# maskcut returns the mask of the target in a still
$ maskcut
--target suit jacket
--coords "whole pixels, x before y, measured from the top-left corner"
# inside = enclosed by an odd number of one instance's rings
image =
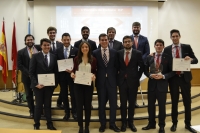
[[[38,80],[37,75],[40,74],[49,74],[54,73],[55,75],[55,86],[50,87],[53,89],[57,87],[58,83],[58,71],[57,60],[55,55],[50,53],[50,61],[49,66],[46,66],[43,53],[42,52],[38,52],[40,53],[37,53],[33,55],[31,60],[30,63],[29,71],[31,80],[31,88],[34,88],[37,84],[38,86]]]
[[[165,79],[158,79],[160,80],[152,79],[150,76],[151,74],[149,70],[150,70],[150,66],[155,63],[154,61],[155,55],[154,53],[154,56],[152,56],[148,55],[146,59],[145,66],[144,74],[149,78],[148,83],[148,91],[155,91],[153,90],[157,89],[161,92],[167,92],[168,90],[168,79],[175,75],[175,72],[172,71],[172,60],[170,56],[164,53],[162,54],[161,63],[160,63],[163,67],[162,74],[164,75]]]
[[[90,44],[92,51],[96,50],[97,49],[96,42],[92,41],[93,40],[88,39],[88,43]],[[74,48],[75,47],[79,49],[79,45],[81,44],[82,40],[82,39],[78,41],[77,40],[74,44]]]
[[[128,85],[129,85],[130,89],[133,86],[138,86],[140,85],[139,80],[140,79],[144,69],[144,64],[142,59],[142,55],[140,51],[133,49],[132,48],[131,59],[130,58],[129,63],[127,67],[124,60],[124,54],[125,50],[124,49],[119,51],[118,52],[118,66],[119,64],[118,69],[118,83],[120,87],[123,83],[125,79],[125,75],[126,76],[126,80]]]
[[[194,53],[190,45],[186,44],[181,44],[181,50],[182,58],[186,58],[184,57],[188,56],[193,59],[191,62],[191,64],[197,64],[198,62],[198,60],[194,54]],[[191,71],[184,71],[184,78],[186,82],[190,82],[192,80],[192,76]],[[172,51],[172,45],[170,45],[166,47],[165,46],[164,53],[168,54],[171,58],[173,58]]]
[[[65,72],[59,72],[59,82],[64,81],[65,82],[71,80],[69,81],[74,80],[70,77],[70,73],[63,71]],[[56,50],[57,60],[60,60],[65,59],[64,54],[64,47],[62,47],[64,46],[60,47]],[[68,58],[73,58],[73,61],[74,59],[77,55],[78,51],[78,49],[72,46],[71,45],[70,52]]]
[[[17,69],[21,71],[22,73],[22,82],[27,82],[25,81],[29,80],[29,74],[30,76],[29,71],[29,67],[30,59],[29,54],[27,48],[27,47],[24,48],[18,51],[17,56]],[[34,45],[34,46],[39,52],[41,49],[42,48],[38,45]]]
[[[60,42],[56,41],[56,48],[57,49],[61,47],[63,47],[63,44]],[[56,50],[55,51],[55,52],[52,51],[52,47],[50,50],[50,53],[55,54],[56,54]]]
[[[104,85],[106,78],[106,74],[108,79],[110,85],[112,88],[116,88],[117,84],[116,82],[117,74],[117,54],[116,50],[112,49],[109,49],[109,61],[107,65],[107,68],[105,65],[102,57],[101,50],[100,48],[98,49],[94,51],[93,50],[93,55],[97,60],[97,69],[96,80],[96,84],[95,84],[97,88],[103,88],[104,86]]]
[[[124,48],[122,42],[120,42],[116,40],[114,40],[113,45],[113,50],[114,48],[117,52],[118,51]],[[101,45],[99,44],[98,48],[101,48]]]
[[[141,51],[142,55],[142,58],[145,62],[145,58],[150,54],[150,48],[149,43],[147,37],[140,35],[139,34],[138,41],[138,46],[137,50]],[[133,45],[132,48],[135,49],[136,49],[135,45],[134,43]],[[135,36],[131,35],[132,39],[132,40],[134,40],[134,37]],[[133,43],[135,42],[133,41]]]

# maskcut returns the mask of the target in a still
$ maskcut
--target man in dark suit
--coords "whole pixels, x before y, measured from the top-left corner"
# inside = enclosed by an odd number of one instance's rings
[[[109,41],[109,48],[115,49],[117,51],[123,49],[123,47],[122,42],[119,41],[114,39],[116,34],[116,29],[114,27],[110,27],[107,29],[107,33]],[[102,46],[100,45],[97,47],[99,48]]]
[[[51,27],[51,25],[47,30],[47,34],[49,37],[50,42],[51,40],[51,46],[50,51],[52,54],[56,54],[56,49],[60,48],[58,47],[63,47],[63,44],[61,42],[57,41],[56,40],[57,29],[55,27]],[[61,93],[59,93],[59,96],[57,100],[57,107],[62,108],[63,108],[62,102]]]
[[[32,88],[35,95],[35,100],[36,106],[35,104],[34,119],[34,123],[35,121],[34,128],[35,130],[39,130],[40,124],[41,113],[44,105],[44,109],[47,122],[47,128],[51,130],[56,130],[56,129],[53,125],[51,117],[51,105],[53,92],[56,87],[58,83],[57,81],[58,77],[57,74],[58,76],[57,60],[55,55],[49,52],[50,50],[50,46],[51,42],[49,39],[43,38],[45,39],[41,39],[40,43],[42,50],[42,51],[38,53],[33,55],[31,60],[30,63],[29,71],[31,80],[31,88]],[[52,72],[55,76],[55,86],[45,86],[38,82],[38,74],[52,74]]]
[[[135,107],[135,103],[137,95],[138,88],[140,84],[139,80],[143,72],[144,66],[143,59],[142,61],[142,56],[141,52],[134,49],[132,47],[133,44],[131,36],[124,36],[123,39],[123,43],[124,49],[121,50],[117,52],[118,58],[118,82],[117,80],[118,83],[120,95],[121,109],[121,118],[122,122],[121,131],[124,132],[126,131],[127,123],[126,116],[127,118],[127,102],[129,103],[128,108],[128,124],[130,128],[133,132],[136,132],[137,130],[133,123],[134,113]]]
[[[84,26],[83,28],[82,26],[81,33],[83,38],[81,40],[77,41],[74,43],[74,47],[79,48],[79,44],[80,45],[82,41],[86,41],[90,44],[92,51],[96,50],[97,49],[96,42],[92,41],[93,40],[88,39],[90,33],[90,29],[86,26]]]
[[[160,128],[159,131],[159,133],[165,133],[164,126],[165,128],[166,109],[165,104],[166,106],[166,94],[168,91],[168,79],[175,75],[175,72],[172,71],[172,61],[171,57],[164,53],[162,53],[164,48],[164,41],[160,39],[157,39],[154,44],[154,47],[156,51],[157,52],[152,55],[147,56],[145,63],[145,68],[144,72],[147,77],[149,78],[148,83],[148,109],[149,119],[148,117],[149,122],[147,126],[142,128],[142,130],[144,130],[155,129],[156,127],[155,115],[156,111],[155,108],[156,108],[155,104],[157,98],[159,109],[159,114],[158,119],[159,117],[159,122],[158,124]]]
[[[107,97],[109,99],[110,109],[110,129],[114,130],[116,132],[120,132],[120,129],[116,126],[115,122],[116,118],[117,100],[117,83],[116,79],[117,73],[117,54],[115,50],[111,49],[108,48],[108,36],[105,34],[100,34],[99,37],[99,41],[101,46],[102,47],[94,51],[93,52],[93,56],[97,59],[97,63],[96,82],[96,86],[98,95],[99,113],[99,118],[101,126],[100,125],[99,132],[104,132],[106,127],[106,115],[105,110],[107,101]]]
[[[132,24],[132,28],[133,34],[131,36],[133,41],[133,45],[132,48],[137,50],[141,51],[142,55],[143,62],[144,60],[145,62],[145,60],[148,54],[149,56],[150,52],[150,48],[149,43],[147,37],[144,36],[140,34],[141,28],[141,24],[139,22],[135,22]],[[140,107],[139,106],[136,102],[135,105],[136,107]]]
[[[178,107],[179,93],[179,89],[181,90],[182,98],[183,98],[183,102],[185,109],[185,128],[191,132],[196,133],[196,131],[190,127],[191,125],[191,84],[192,76],[191,71],[181,71],[183,72],[177,71],[175,75],[171,78],[169,80],[169,85],[172,103],[172,122],[173,124],[171,128],[171,131],[174,132],[176,131],[178,120],[177,121],[178,113]],[[191,64],[197,64],[198,62],[198,60],[195,55],[190,45],[180,43],[180,40],[181,36],[179,30],[174,29],[170,31],[170,36],[173,43],[173,44],[168,46],[164,49],[164,53],[168,54],[171,58],[183,58],[186,60],[190,60],[191,62]]]
[[[30,115],[31,118],[33,118],[34,112],[34,107],[33,92],[31,88],[30,89],[31,80],[30,82],[29,65],[30,59],[32,58],[32,54],[36,53],[41,50],[40,46],[36,45],[34,45],[34,36],[30,34],[27,34],[24,39],[26,47],[18,51],[17,57],[18,55],[17,62],[17,67],[22,73],[22,80],[25,90],[26,95],[26,99],[28,104]]]
[[[68,96],[68,88],[69,86],[71,101],[71,109],[72,117],[76,120],[77,120],[76,107],[76,103],[74,94],[74,90],[73,88],[74,84],[73,80],[70,75],[70,74],[72,70],[65,69],[67,70],[59,73],[59,84],[61,89],[60,94],[61,92],[61,97],[64,104],[65,113],[64,120],[68,120],[70,116],[70,112]],[[63,46],[58,48],[56,52],[57,54],[57,60],[60,60],[72,58],[74,59],[77,55],[78,51],[78,49],[72,46],[71,47],[70,41],[71,43],[71,38],[69,33],[64,33],[62,36],[62,38]]]

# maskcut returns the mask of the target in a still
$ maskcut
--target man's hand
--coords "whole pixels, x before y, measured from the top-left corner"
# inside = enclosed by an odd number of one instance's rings
[[[151,74],[150,77],[154,79],[163,79],[163,75],[159,74]]]
[[[65,71],[69,73],[72,73],[72,70],[70,70],[66,69]]]
[[[39,84],[34,87],[37,87],[39,89],[41,89],[45,86],[41,84]]]

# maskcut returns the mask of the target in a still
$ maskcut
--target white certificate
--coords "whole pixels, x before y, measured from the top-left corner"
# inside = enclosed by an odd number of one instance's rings
[[[74,83],[85,85],[89,85],[90,87],[91,83],[92,73],[77,71],[76,71],[75,75],[76,75]]]
[[[191,60],[186,60],[182,58],[173,58],[173,71],[190,71],[190,66]]]
[[[59,72],[63,71],[67,70],[65,69],[72,70],[73,68],[73,64],[74,66],[73,62],[73,58],[68,58],[70,59],[57,60],[58,66],[58,68]]]
[[[191,126],[191,127],[199,132],[200,132],[200,125],[194,125],[196,126]]]
[[[38,74],[38,83],[43,85],[46,86],[55,86],[55,78],[54,74]]]

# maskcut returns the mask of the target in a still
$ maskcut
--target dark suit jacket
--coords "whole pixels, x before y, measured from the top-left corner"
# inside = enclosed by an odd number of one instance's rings
[[[118,51],[124,48],[122,42],[120,42],[116,40],[114,40],[113,45],[113,50],[114,48],[117,52]],[[99,44],[98,48],[101,48],[101,45]]]
[[[18,56],[17,61],[17,69],[21,71],[22,73],[22,82],[27,82],[25,81],[29,80],[29,74],[30,76],[29,71],[29,67],[30,59],[29,54],[27,50],[27,47],[24,48],[18,51],[17,58]],[[34,45],[34,46],[39,52],[41,49],[42,48],[38,45]]]
[[[57,60],[55,55],[50,53],[50,63],[48,67],[46,66],[43,53],[42,52],[38,52],[40,53],[37,53],[33,55],[31,60],[30,63],[29,71],[31,80],[31,88],[35,88],[36,85],[38,85],[38,80],[37,75],[40,74],[49,74],[54,73],[55,75],[55,86],[50,87],[53,89],[57,87],[58,81],[58,73]]]
[[[123,83],[125,79],[125,75],[127,75],[126,81],[127,79],[127,83],[131,89],[132,86],[138,86],[140,85],[139,80],[140,79],[144,69],[144,64],[142,59],[142,55],[140,51],[133,49],[132,48],[131,58],[127,67],[124,60],[124,54],[125,50],[124,49],[119,51],[118,52],[118,66],[119,64],[118,69],[119,73],[118,74],[118,83],[120,87]]]
[[[96,50],[97,49],[96,42],[92,41],[93,40],[88,39],[88,43],[90,44],[92,51]],[[74,48],[75,47],[79,49],[79,45],[81,44],[82,40],[82,39],[78,41],[77,40],[74,44]]]
[[[137,50],[141,51],[142,54],[142,58],[145,62],[145,58],[150,54],[150,48],[149,43],[147,37],[140,35],[139,34],[138,42],[138,46]],[[135,48],[136,50],[135,45],[135,44],[132,45],[134,46],[132,46],[134,50]],[[131,34],[132,39],[134,40],[133,34],[132,36]],[[133,41],[133,43],[135,42]]]
[[[116,82],[117,74],[117,54],[116,50],[112,49],[109,49],[109,61],[107,65],[107,67],[105,67],[104,62],[102,58],[101,50],[100,48],[98,49],[94,51],[93,50],[93,55],[97,60],[97,69],[96,80],[96,84],[95,84],[97,88],[103,88],[104,86],[104,85],[106,78],[106,73],[107,75],[107,76],[109,83],[112,88],[116,88],[117,84]]]
[[[152,56],[148,55],[146,59],[145,66],[144,74],[149,78],[148,83],[148,91],[155,91],[153,90],[157,89],[161,92],[167,92],[168,90],[168,79],[175,75],[175,72],[172,71],[172,61],[171,57],[164,53],[163,52],[161,60],[161,64],[163,67],[162,73],[165,77],[165,79],[158,79],[160,80],[152,79],[150,76],[151,74],[149,70],[150,70],[150,68],[151,64],[155,63],[154,61],[155,55],[154,53],[154,56]]]
[[[181,44],[181,50],[182,58],[186,58],[184,57],[188,56],[194,60],[190,63],[193,64],[197,64],[198,62],[198,60],[194,54],[194,53],[190,45],[186,44]],[[192,80],[192,76],[191,71],[184,71],[184,78],[186,82],[190,82]],[[165,47],[164,52],[164,53],[168,54],[171,58],[173,58],[172,53],[172,45]]]
[[[63,47],[63,44],[60,42],[56,41],[56,49],[57,49],[61,47]],[[55,53],[53,53],[52,48],[50,49],[50,53],[54,54],[56,54],[56,50],[55,49]]]
[[[59,72],[59,82],[64,81],[65,82],[73,79],[70,77],[70,73],[63,71],[65,72]],[[63,47],[64,46],[60,47],[56,50],[57,60],[60,60],[65,59],[64,55],[64,51]],[[77,55],[78,51],[78,49],[72,46],[71,45],[69,56],[68,58],[73,58],[73,61],[74,59]]]

